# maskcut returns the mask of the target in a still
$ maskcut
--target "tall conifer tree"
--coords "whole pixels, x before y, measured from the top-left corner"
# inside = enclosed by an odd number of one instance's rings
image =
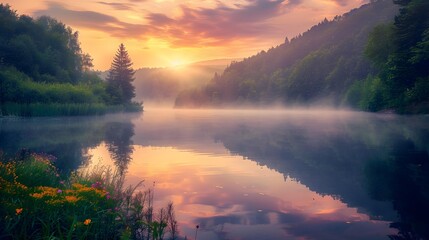
[[[107,82],[107,91],[110,95],[112,104],[127,104],[131,103],[131,99],[135,96],[135,87],[131,84],[134,80],[134,76],[135,72],[132,67],[132,63],[127,51],[126,50],[124,44],[121,43],[112,63],[111,68],[108,75]]]

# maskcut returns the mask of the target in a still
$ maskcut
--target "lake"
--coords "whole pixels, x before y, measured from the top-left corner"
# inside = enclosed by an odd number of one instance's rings
[[[126,182],[133,185],[144,179],[142,190],[153,187],[155,196],[155,207],[162,207],[170,201],[174,203],[181,236],[185,236],[189,239],[205,239],[211,240],[222,239],[387,239],[392,236],[414,239],[429,237],[427,216],[429,216],[429,116],[402,116],[341,111],[323,110],[191,110],[148,109],[143,114],[109,115],[96,117],[50,118],[0,118],[0,147],[4,155],[11,156],[22,149],[56,155],[55,164],[64,172],[89,169],[98,165],[108,165],[126,173]]]

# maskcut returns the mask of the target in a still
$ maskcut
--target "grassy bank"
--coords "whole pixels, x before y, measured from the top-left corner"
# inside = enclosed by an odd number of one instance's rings
[[[143,111],[143,107],[141,104],[135,103],[127,105],[108,105],[101,103],[32,103],[28,104],[16,103],[7,103],[0,105],[0,116],[20,116],[24,117],[39,116],[71,116],[94,115],[102,115],[107,113],[126,112],[138,112]]]
[[[108,169],[102,167],[85,173],[74,173],[69,176],[62,176],[50,161],[50,157],[38,154],[23,154],[11,160],[0,159],[0,239],[158,239],[175,239],[177,235],[177,225],[172,204],[155,212],[153,206],[153,189],[149,189],[143,192],[135,192],[137,186],[123,187],[123,176],[114,173]]]

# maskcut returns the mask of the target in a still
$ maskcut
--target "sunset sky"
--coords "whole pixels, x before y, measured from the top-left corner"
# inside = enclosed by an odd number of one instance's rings
[[[109,68],[114,54],[120,43],[124,43],[134,63],[134,68],[147,67],[161,67],[179,65],[203,60],[247,57],[261,51],[280,44],[284,41],[285,37],[291,38],[304,31],[325,18],[332,19],[335,15],[339,15],[370,1],[368,0],[239,0],[235,1],[221,0],[200,0],[196,1],[180,0],[78,0],[71,1],[43,0],[31,1],[27,0],[8,0],[0,2],[9,4],[19,14],[25,14],[35,17],[43,15],[48,15],[60,20],[79,32],[82,49],[93,57],[93,62],[96,70],[105,70]]]

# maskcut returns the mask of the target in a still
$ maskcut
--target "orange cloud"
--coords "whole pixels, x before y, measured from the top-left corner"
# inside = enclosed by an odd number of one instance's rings
[[[251,39],[266,38],[274,28],[266,21],[284,14],[292,8],[300,4],[302,0],[291,0],[287,1],[283,0],[270,1],[262,0],[248,0],[246,5],[236,4],[232,7],[219,2],[215,8],[192,8],[185,5],[180,5],[181,15],[175,18],[170,17],[163,13],[155,13],[149,12],[145,17],[147,23],[138,23],[136,24],[124,22],[113,16],[93,11],[73,10],[58,2],[49,2],[46,9],[39,10],[34,13],[36,16],[47,15],[60,19],[65,22],[72,25],[96,30],[108,33],[113,37],[124,37],[141,39],[148,36],[167,40],[173,47],[210,46],[221,45],[239,39]],[[117,10],[131,10],[133,6],[126,3],[102,2],[96,2],[100,4],[109,6]]]
[[[75,10],[69,9],[63,5],[59,3],[54,2],[50,2],[47,9],[39,10],[34,13],[37,16],[47,15],[55,18],[60,19],[65,22],[72,25],[96,30],[108,33],[114,37],[133,37],[138,38],[145,34],[149,30],[150,26],[138,24],[132,24],[123,22],[112,16],[93,11],[87,11]]]
[[[107,2],[103,2],[99,1],[101,2],[96,2],[100,4],[109,6],[115,9],[116,10],[132,10],[134,5],[121,3]]]
[[[31,1],[25,0],[4,0],[20,13],[35,16],[48,15],[57,19],[79,31],[83,50],[91,55],[94,59],[95,69],[107,69],[114,54],[114,50],[121,42],[126,44],[127,48],[132,54],[136,67],[149,66],[153,67],[166,66],[173,59],[182,59],[186,57],[189,62],[220,58],[244,58],[283,42],[286,36],[291,38],[303,32],[326,17],[330,19],[364,3],[369,0],[237,0],[233,1],[221,0],[189,1],[161,0],[154,1],[140,0],[78,0],[72,1],[50,0]],[[112,48],[111,52],[105,51]]]

